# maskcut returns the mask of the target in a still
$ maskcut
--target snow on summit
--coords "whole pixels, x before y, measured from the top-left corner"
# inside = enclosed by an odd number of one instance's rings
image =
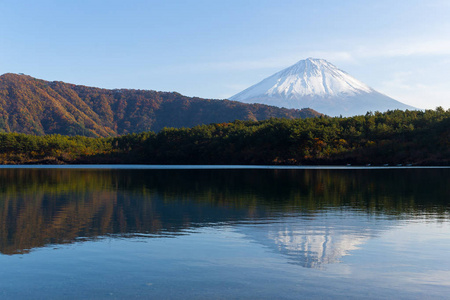
[[[325,60],[308,58],[297,63],[267,78],[258,84],[232,97],[234,101],[241,97],[256,96],[262,94],[271,96],[280,95],[287,98],[298,98],[303,96],[318,95],[324,96],[329,95],[338,95],[346,93],[353,95],[359,91],[368,92],[372,92],[371,88],[347,74]]]
[[[368,111],[384,111],[390,109],[414,109],[374,90],[365,84],[323,59],[308,58],[280,71],[230,98],[229,99],[249,103],[259,103],[290,108],[303,108],[308,107],[331,116],[341,115],[346,116],[364,114]]]

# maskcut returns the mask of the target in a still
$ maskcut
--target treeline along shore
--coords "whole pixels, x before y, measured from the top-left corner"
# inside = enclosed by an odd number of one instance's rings
[[[396,165],[400,164],[425,165],[450,165],[450,111],[440,107],[434,110],[416,111],[393,110],[385,113],[369,112],[365,115],[345,118],[339,117],[321,117],[302,119],[271,119],[263,121],[241,121],[197,126],[192,128],[165,128],[158,132],[144,132],[112,137],[91,138],[82,136],[48,135],[39,136],[15,133],[0,133],[0,164],[233,164],[256,165],[342,165],[346,164],[361,165]]]

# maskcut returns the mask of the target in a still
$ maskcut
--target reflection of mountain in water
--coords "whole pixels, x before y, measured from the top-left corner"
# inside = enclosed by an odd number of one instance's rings
[[[434,214],[444,218],[448,217],[450,193],[448,189],[450,177],[449,169],[425,170],[210,170],[87,170],[53,169],[0,169],[0,252],[4,254],[25,253],[31,249],[52,244],[68,243],[110,235],[131,236],[142,233],[159,236],[169,233],[176,234],[193,227],[240,223],[241,221],[272,220],[278,222],[259,228],[260,232],[244,232],[254,239],[291,257],[306,257],[301,264],[308,266],[334,261],[377,232],[364,219],[375,215],[388,216],[392,218],[411,218],[418,214]],[[329,218],[329,212],[349,212],[345,217]]]
[[[353,212],[345,214],[334,212],[325,212],[322,214],[317,214],[314,218],[294,217],[281,218],[279,222],[268,223],[255,226],[249,226],[239,227],[239,231],[256,242],[265,246],[275,252],[280,253],[289,259],[291,263],[297,264],[309,268],[320,268],[325,264],[335,263],[340,261],[342,257],[349,255],[351,251],[359,249],[366,241],[375,236],[381,231],[388,229],[392,223],[387,220],[375,220],[364,215]]]

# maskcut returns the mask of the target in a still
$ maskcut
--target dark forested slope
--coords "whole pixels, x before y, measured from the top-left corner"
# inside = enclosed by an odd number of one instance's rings
[[[53,81],[45,81],[28,76],[8,73],[0,76],[0,132],[14,132],[41,135],[48,134],[81,135],[94,137],[99,136],[111,136],[148,131],[158,131],[165,127],[190,127],[202,124],[228,122],[236,120],[264,120],[272,117],[279,118],[302,118],[319,116],[320,114],[310,109],[287,109],[258,104],[244,104],[236,101],[204,99],[187,97],[175,92],[160,92],[148,90],[140,90],[118,89],[112,90],[89,87]]]

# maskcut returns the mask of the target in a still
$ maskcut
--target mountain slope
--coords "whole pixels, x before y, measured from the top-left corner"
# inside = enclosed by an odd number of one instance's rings
[[[177,93],[161,92],[146,90],[133,90],[121,89],[112,90],[89,87],[59,82],[49,82],[24,75],[10,74],[0,75],[0,132],[17,132],[41,135],[54,133],[70,135],[101,136],[111,136],[136,132],[151,131],[158,131],[164,127],[190,127],[201,124],[228,122],[238,119],[243,120],[261,120],[273,117],[300,118],[319,116],[320,114],[310,109],[299,110],[281,108],[257,104],[244,104],[239,102],[226,100],[215,100],[187,97]]]
[[[289,108],[309,107],[313,109],[332,116],[342,115],[346,116],[364,114],[368,111],[385,111],[391,109],[414,109],[414,108],[397,101],[374,90],[365,84],[346,73],[325,60],[309,58],[300,61],[292,66],[280,71],[230,98],[230,99],[247,103],[259,103]]]

